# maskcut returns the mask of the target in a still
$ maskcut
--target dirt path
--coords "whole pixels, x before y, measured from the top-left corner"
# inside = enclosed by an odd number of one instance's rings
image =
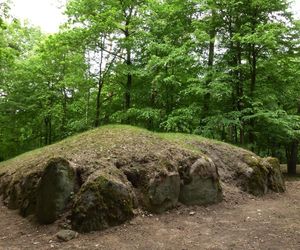
[[[202,207],[181,207],[161,216],[154,215],[139,216],[125,225],[104,231],[81,235],[76,239],[66,243],[57,242],[54,235],[58,230],[58,225],[46,226],[39,226],[20,217],[13,211],[8,210],[0,204],[0,249],[14,250],[19,249],[129,249],[201,249],[300,249],[300,181],[288,181],[287,186],[287,192],[281,195],[271,194],[263,198],[246,197],[242,198],[232,197],[220,204],[206,208]]]

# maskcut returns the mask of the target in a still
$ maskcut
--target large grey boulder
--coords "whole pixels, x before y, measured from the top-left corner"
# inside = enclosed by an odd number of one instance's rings
[[[246,192],[256,196],[261,196],[265,194],[270,190],[277,192],[283,192],[285,188],[283,177],[280,169],[279,162],[273,158],[262,158],[249,151],[228,144],[206,140],[195,143],[195,146],[210,158],[211,158],[218,170],[221,182],[231,185],[234,185]]]
[[[174,171],[169,172],[165,171],[167,172],[162,172],[156,173],[154,177],[150,179],[148,187],[145,198],[149,201],[147,209],[152,212],[161,213],[169,209],[174,207],[178,203],[178,199],[180,191],[180,178],[179,173]]]
[[[75,171],[68,161],[62,158],[56,158],[50,160],[47,165],[44,171],[38,186],[37,190],[36,215],[39,222],[43,224],[48,224],[53,223],[64,210],[70,200],[71,196],[74,191],[76,183],[76,176]]]
[[[86,232],[98,230],[102,230],[109,227],[118,225],[132,218],[134,214],[133,210],[135,197],[130,184],[126,181],[126,177],[116,169],[103,169],[93,174],[81,188],[79,192],[76,196],[72,211],[72,227],[76,230],[82,232]]]
[[[267,168],[268,172],[268,188],[275,192],[284,192],[286,189],[284,179],[281,170],[279,160],[275,158],[269,157],[264,159],[263,158],[262,164]]]
[[[212,160],[208,158],[202,157],[196,161],[193,165],[189,166],[182,170],[181,174],[183,177],[180,193],[179,201],[187,205],[204,205],[216,203],[222,201],[222,190],[217,169]]]

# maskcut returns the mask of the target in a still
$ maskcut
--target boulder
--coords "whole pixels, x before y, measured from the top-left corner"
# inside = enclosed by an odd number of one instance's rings
[[[72,227],[76,230],[82,232],[86,232],[98,230],[102,230],[109,227],[118,225],[130,219],[134,216],[133,210],[135,197],[130,183],[126,179],[122,172],[117,169],[104,169],[94,173],[81,188],[79,192],[76,196],[72,211],[71,222],[72,220]]]
[[[181,170],[182,182],[181,186],[180,191],[179,201],[187,205],[204,205],[216,203],[222,201],[222,189],[220,183],[219,177],[216,166],[214,164],[211,159],[202,157],[193,164]]]
[[[284,182],[278,161],[272,158],[262,158],[249,151],[227,144],[218,142],[218,143],[206,140],[204,141],[195,143],[195,146],[212,159],[217,168],[220,175],[221,182],[231,185],[234,185],[246,192],[256,196],[261,196],[265,194],[270,190],[277,192],[282,192],[279,190],[284,190]]]
[[[20,189],[21,191],[19,197],[19,208],[20,214],[24,217],[26,217],[35,213],[36,212],[37,196],[37,190],[41,177],[41,173],[37,172],[34,172],[30,174],[21,179],[20,184]]]
[[[286,189],[284,179],[281,170],[279,160],[275,158],[269,157],[264,159],[263,160],[263,165],[267,168],[268,172],[268,188],[273,191],[276,192],[284,192]]]
[[[54,158],[49,161],[43,173],[37,189],[36,214],[39,223],[45,224],[49,224],[54,222],[65,209],[75,188],[76,182],[76,174],[74,169],[66,159],[60,158]]]
[[[138,205],[146,210],[150,212],[157,213],[161,213],[172,208],[177,205],[180,189],[180,177],[178,171],[177,162],[158,155],[156,156],[152,156],[153,162],[148,162],[134,161],[131,165],[123,166],[121,169],[127,178],[134,188],[135,193],[138,201]]]
[[[151,212],[161,213],[169,209],[175,207],[178,202],[179,195],[180,191],[180,177],[178,172],[162,172],[164,171],[156,173],[154,177],[150,179],[147,191],[145,197],[148,201],[148,207],[145,208]]]
[[[63,230],[59,231],[56,235],[56,237],[61,241],[62,241],[66,242],[78,237],[78,233],[74,231],[70,230]]]

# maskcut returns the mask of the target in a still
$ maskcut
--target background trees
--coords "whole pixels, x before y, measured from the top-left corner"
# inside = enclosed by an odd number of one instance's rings
[[[194,0],[183,1],[175,0],[69,0],[67,6],[68,24],[57,34],[45,36],[36,28],[23,26],[16,20],[8,17],[8,5],[1,5],[0,56],[0,131],[1,135],[0,156],[5,159],[27,150],[51,143],[77,132],[108,123],[125,123],[146,127],[151,130],[195,133],[247,147],[260,155],[273,155],[288,163],[290,173],[294,173],[297,160],[300,124],[299,78],[299,21],[295,20],[289,11],[287,1]]]

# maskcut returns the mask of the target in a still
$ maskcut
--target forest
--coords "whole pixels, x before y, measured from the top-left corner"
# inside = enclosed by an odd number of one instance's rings
[[[67,20],[58,33],[46,35],[38,28],[22,22],[11,15],[9,1],[0,1],[0,162],[27,151],[57,142],[69,136],[106,124],[128,124],[146,128],[152,131],[191,133],[237,145],[251,150],[261,156],[273,156],[288,164],[288,173],[296,174],[297,159],[300,155],[300,21],[292,14],[288,0],[77,0],[68,0],[65,12]]]

